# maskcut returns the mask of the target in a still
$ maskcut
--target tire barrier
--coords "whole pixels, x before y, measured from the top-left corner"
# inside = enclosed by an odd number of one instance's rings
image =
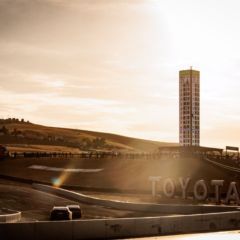
[[[107,200],[89,196],[79,193],[60,188],[58,188],[46,185],[33,183],[32,185],[35,189],[49,193],[59,195],[63,197],[84,203],[102,206],[122,210],[136,211],[149,212],[154,212],[154,213],[158,212],[164,214],[189,214],[196,213],[194,214],[205,213],[211,213],[232,211],[234,210],[238,211],[239,207],[235,206],[229,206],[207,205],[200,205],[168,204],[160,204],[144,203],[122,202],[124,201]]]
[[[1,209],[0,212],[0,223],[13,223],[17,222],[21,220],[21,212],[8,209]]]

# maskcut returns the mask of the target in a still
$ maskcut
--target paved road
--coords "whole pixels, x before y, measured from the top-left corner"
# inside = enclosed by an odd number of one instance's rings
[[[22,221],[36,220],[40,221],[49,220],[50,212],[53,206],[63,206],[73,204],[78,204],[81,206],[83,213],[83,218],[86,219],[117,218],[129,217],[152,216],[156,216],[160,213],[147,213],[130,211],[126,211],[111,209],[105,207],[87,204],[80,203],[54,195],[46,193],[33,189],[31,185],[8,181],[0,179],[0,207],[20,211],[22,212]]]
[[[220,232],[209,233],[193,234],[174,235],[170,236],[151,237],[141,238],[135,238],[135,240],[240,240],[240,230],[236,231],[232,231]]]

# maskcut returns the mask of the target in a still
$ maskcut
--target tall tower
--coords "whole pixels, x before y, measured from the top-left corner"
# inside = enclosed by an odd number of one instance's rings
[[[185,146],[200,146],[200,72],[192,69],[192,67],[188,70],[183,70],[179,71],[179,139],[180,145]]]

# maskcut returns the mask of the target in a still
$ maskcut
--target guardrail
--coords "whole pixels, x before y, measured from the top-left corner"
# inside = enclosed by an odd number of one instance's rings
[[[7,209],[4,209],[0,210],[0,223],[12,223],[17,222],[21,220],[21,213],[22,212],[13,210]]]

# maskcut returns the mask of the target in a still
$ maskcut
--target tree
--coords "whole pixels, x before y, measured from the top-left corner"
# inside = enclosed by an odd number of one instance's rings
[[[4,126],[3,126],[0,131],[5,135],[8,135],[9,134],[9,130]]]
[[[83,142],[81,144],[83,148],[83,149],[87,149],[91,148],[92,143],[91,143],[90,139],[86,138],[83,138],[81,142]]]
[[[16,137],[18,135],[18,131],[15,127],[13,131],[12,130],[12,135]]]
[[[100,148],[105,146],[106,142],[107,141],[103,138],[99,137],[98,139],[98,137],[92,140],[92,146],[95,148]]]

